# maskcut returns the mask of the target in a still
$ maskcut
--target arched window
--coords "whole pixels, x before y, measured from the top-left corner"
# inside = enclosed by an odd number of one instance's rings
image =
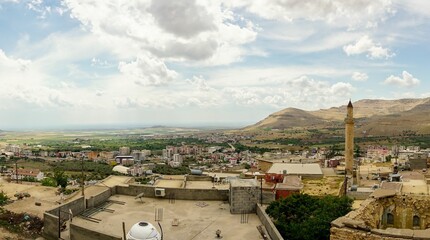
[[[420,227],[420,217],[416,215],[414,216],[413,217],[413,227]]]
[[[390,225],[394,225],[394,215],[391,213],[387,213],[387,224]]]

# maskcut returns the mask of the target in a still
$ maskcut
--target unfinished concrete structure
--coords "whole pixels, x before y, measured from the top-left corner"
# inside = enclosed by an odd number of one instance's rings
[[[245,213],[256,213],[256,205],[260,200],[260,190],[255,179],[235,179],[230,181],[230,193],[229,197],[230,205],[230,212],[234,214]]]
[[[376,191],[366,200],[362,203],[360,208],[347,214],[346,216],[339,218],[332,222],[331,233],[330,239],[335,240],[352,239],[350,240],[361,239],[384,239],[388,240],[413,239],[430,239],[430,210],[430,200],[428,196],[410,195],[397,195],[395,190],[380,189],[382,191]]]
[[[242,216],[230,214],[230,207],[228,201],[230,197],[229,189],[217,189],[212,187],[204,189],[165,188],[165,196],[157,196],[155,189],[159,187],[136,184],[117,184],[114,179],[123,177],[111,176],[98,186],[92,186],[86,189],[85,197],[74,198],[44,213],[44,238],[48,240],[60,238],[74,240],[121,240],[121,222],[125,222],[127,231],[132,224],[144,220],[154,221],[154,213],[162,209],[162,222],[166,240],[211,239],[217,229],[222,229],[222,235],[231,238],[255,240],[261,239],[259,232],[262,227],[271,239],[278,240],[282,239],[270,219],[261,207],[257,206],[256,202],[260,195],[256,195],[251,200],[254,206],[246,205],[253,214],[246,215],[246,221],[242,221]],[[259,192],[255,179],[252,184],[245,180],[246,184],[250,185],[252,193]],[[67,222],[69,231],[61,232],[60,228]],[[244,190],[248,188],[237,182],[232,186],[242,186]],[[144,196],[143,200],[136,197],[141,194]],[[274,194],[270,193],[270,199],[274,199]],[[69,221],[72,216],[74,221]],[[241,224],[239,229],[236,224]],[[268,197],[262,199],[267,201]]]

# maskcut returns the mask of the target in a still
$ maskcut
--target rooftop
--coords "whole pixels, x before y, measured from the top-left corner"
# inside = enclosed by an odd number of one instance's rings
[[[271,173],[282,174],[285,169],[287,173],[287,174],[294,175],[323,175],[321,168],[318,164],[314,163],[308,164],[304,164],[298,163],[300,164],[292,163],[274,163],[267,172],[267,173]]]
[[[261,224],[256,214],[249,214],[248,223],[241,224],[241,215],[236,215],[230,214],[229,208],[229,204],[221,201],[195,201],[177,200],[170,204],[168,199],[144,198],[142,202],[133,196],[115,195],[108,200],[120,201],[125,203],[124,205],[116,204],[109,206],[113,213],[102,211],[97,213],[91,217],[102,220],[98,223],[88,221],[82,218],[76,217],[73,219],[73,223],[91,229],[108,234],[122,236],[122,222],[125,222],[126,232],[135,224],[141,221],[146,221],[153,224],[159,231],[158,223],[154,221],[155,217],[155,209],[159,208],[163,208],[163,218],[161,223],[164,233],[165,239],[185,240],[194,239],[214,239],[216,230],[221,230],[222,239],[238,239],[257,240],[261,239],[260,235],[256,227]]]

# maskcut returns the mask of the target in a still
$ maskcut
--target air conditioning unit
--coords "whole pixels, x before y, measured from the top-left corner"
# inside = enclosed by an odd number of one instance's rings
[[[155,196],[158,197],[164,197],[165,195],[165,189],[161,188],[155,188]]]

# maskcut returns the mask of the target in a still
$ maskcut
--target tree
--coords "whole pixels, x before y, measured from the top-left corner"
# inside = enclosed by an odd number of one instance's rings
[[[393,156],[389,155],[385,157],[385,161],[387,162],[391,162],[392,157]]]
[[[285,239],[296,240],[308,240],[319,239],[324,240],[330,238],[330,223],[337,218],[346,214],[351,211],[352,199],[346,197],[326,196],[322,197],[312,196],[305,194],[294,194],[271,203],[266,210],[267,214],[272,217],[277,228],[281,234]]]
[[[54,169],[54,175],[53,177],[56,182],[57,186],[60,186],[62,189],[63,190],[66,188],[68,180],[67,181],[67,177],[62,170],[58,169]]]
[[[361,156],[361,150],[359,145],[355,145],[354,158],[362,157]]]
[[[7,196],[5,192],[1,191],[0,194],[0,206],[4,205],[9,201],[9,197]]]

